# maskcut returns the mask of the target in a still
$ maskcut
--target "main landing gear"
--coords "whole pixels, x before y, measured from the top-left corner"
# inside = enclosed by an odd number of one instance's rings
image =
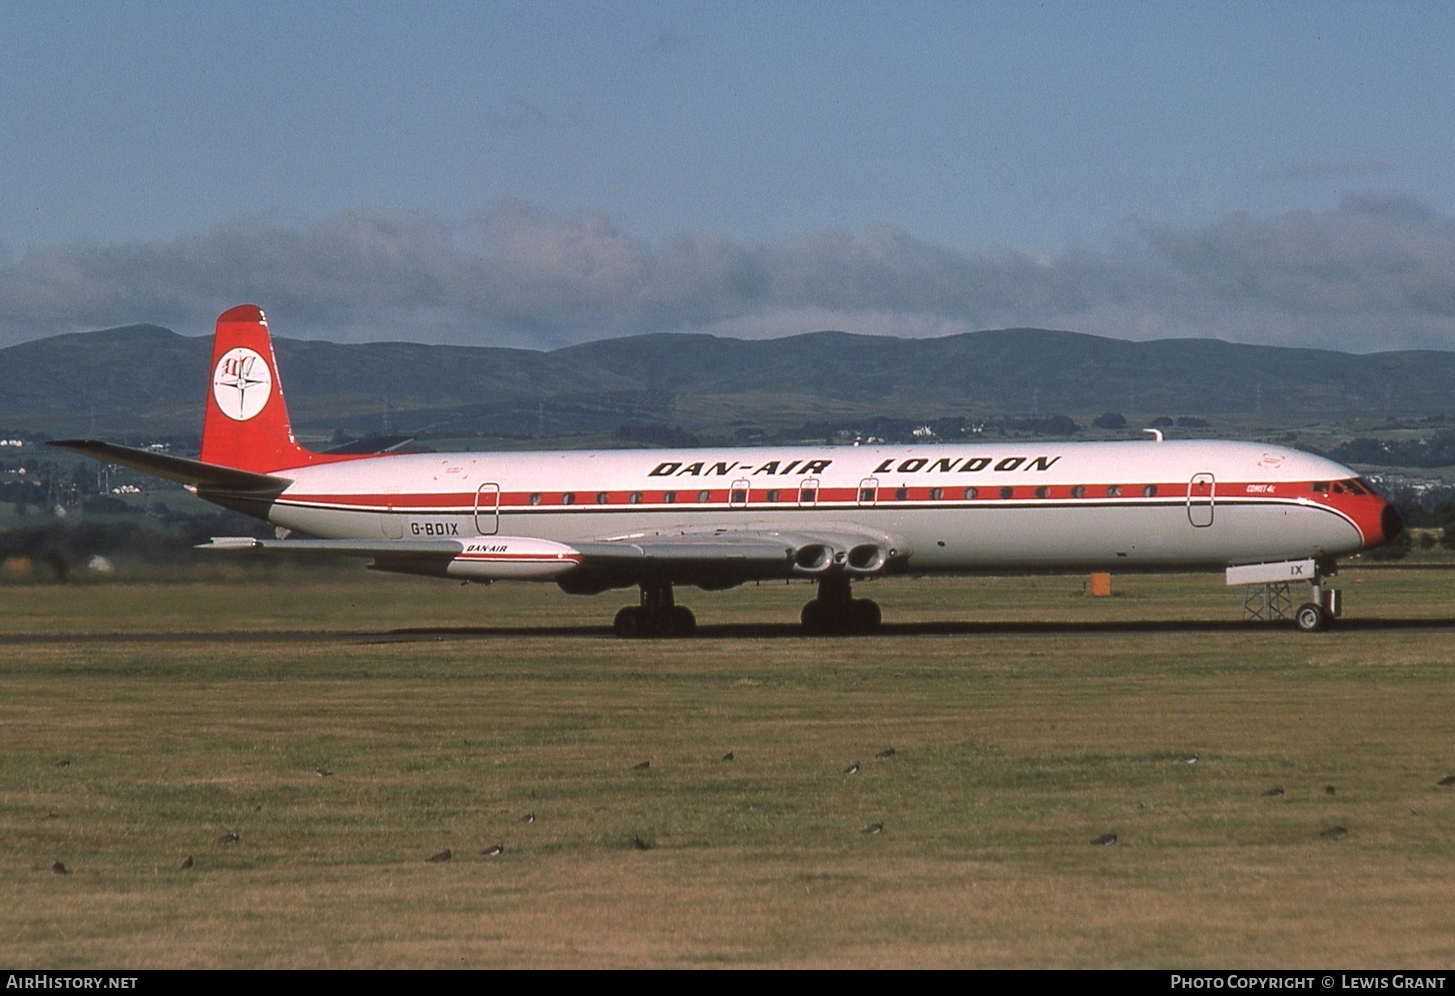
[[[848,578],[837,575],[820,579],[817,597],[804,605],[801,616],[805,633],[816,635],[865,634],[876,632],[881,624],[881,610],[874,600],[852,598],[851,583]]]
[[[642,584],[640,605],[623,607],[617,614],[614,621],[614,630],[620,638],[678,638],[692,635],[697,627],[695,617],[689,608],[675,605],[671,583]]]

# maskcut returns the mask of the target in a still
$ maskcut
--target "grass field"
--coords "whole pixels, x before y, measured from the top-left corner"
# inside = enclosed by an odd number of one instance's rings
[[[879,638],[801,639],[791,625],[811,587],[768,585],[719,594],[683,593],[704,627],[700,640],[617,642],[606,627],[622,595],[577,600],[547,587],[479,587],[342,572],[274,572],[266,585],[223,574],[196,581],[0,586],[0,964],[17,967],[833,966],[1448,967],[1455,965],[1455,790],[1435,783],[1455,770],[1455,570],[1345,570],[1347,627],[1318,636],[1236,625],[1240,599],[1216,577],[1116,577],[1114,599],[1084,599],[1079,577],[881,582],[866,587],[892,625]]]

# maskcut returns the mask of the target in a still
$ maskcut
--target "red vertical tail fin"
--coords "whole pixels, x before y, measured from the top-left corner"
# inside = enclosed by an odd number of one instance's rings
[[[200,456],[203,462],[255,472],[264,473],[313,463],[319,456],[299,445],[292,434],[266,318],[261,308],[245,304],[224,312],[217,321]]]

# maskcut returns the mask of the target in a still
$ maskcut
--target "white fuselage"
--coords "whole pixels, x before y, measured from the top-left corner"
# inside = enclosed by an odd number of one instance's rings
[[[729,531],[865,530],[892,538],[893,570],[919,573],[1024,570],[1220,568],[1233,564],[1348,554],[1378,541],[1379,516],[1386,502],[1357,485],[1332,491],[1329,484],[1356,478],[1350,469],[1313,455],[1260,443],[1180,441],[1053,443],[1016,440],[994,444],[387,455],[277,471],[294,482],[265,510],[269,521],[299,533],[330,539],[422,539],[434,537],[523,536],[569,543],[627,537]]]

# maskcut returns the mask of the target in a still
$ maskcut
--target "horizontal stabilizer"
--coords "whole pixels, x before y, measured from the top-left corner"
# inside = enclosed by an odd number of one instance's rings
[[[280,492],[292,483],[291,479],[246,471],[184,458],[92,440],[52,440],[49,445],[108,463],[124,466],[205,491],[246,492]]]

